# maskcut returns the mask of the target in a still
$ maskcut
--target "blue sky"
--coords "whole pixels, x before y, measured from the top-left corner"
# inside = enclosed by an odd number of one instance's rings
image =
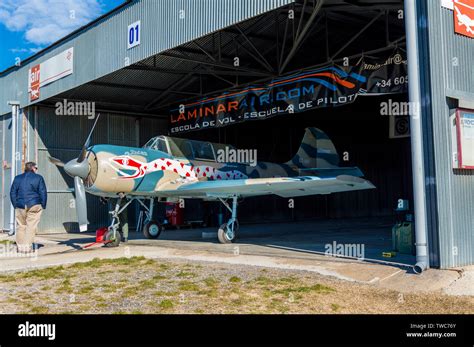
[[[123,3],[125,0],[0,0],[0,72],[15,64],[17,58],[24,60],[39,50],[46,47],[76,29],[82,26]]]

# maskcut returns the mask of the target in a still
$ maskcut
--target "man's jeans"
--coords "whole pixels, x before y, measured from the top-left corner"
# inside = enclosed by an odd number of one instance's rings
[[[15,209],[16,213],[17,230],[16,231],[16,241],[19,252],[28,252],[32,251],[32,246],[37,229],[43,209],[39,203],[29,208],[23,209]]]

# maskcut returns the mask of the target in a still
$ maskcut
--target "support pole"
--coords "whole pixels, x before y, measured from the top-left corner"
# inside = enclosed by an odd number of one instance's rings
[[[16,160],[16,156],[17,128],[17,123],[20,103],[17,101],[11,101],[7,103],[12,107],[12,124],[11,131],[12,135],[11,152],[11,176],[10,187],[12,186],[17,170]],[[9,236],[14,235],[16,231],[15,214],[15,207],[11,206],[10,212],[9,229]]]
[[[419,273],[430,267],[429,266],[426,204],[425,175],[423,143],[423,131],[421,117],[421,83],[419,47],[416,0],[405,0],[404,4],[405,12],[406,36],[409,82],[409,97],[412,107],[410,111],[411,144],[412,154],[413,178],[415,221],[416,257],[415,272]]]

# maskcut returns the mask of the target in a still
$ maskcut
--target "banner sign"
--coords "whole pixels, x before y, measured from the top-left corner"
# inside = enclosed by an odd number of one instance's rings
[[[474,0],[454,0],[454,24],[455,32],[462,35],[472,38],[474,38]]]
[[[366,94],[377,95],[403,93],[408,92],[408,74],[407,61],[404,57],[405,53],[398,49],[391,55],[387,59],[383,60],[379,58],[369,57],[364,57],[361,62],[362,73],[367,79]]]
[[[355,66],[347,67],[332,65],[317,69],[306,71],[280,78],[271,80],[269,83],[249,86],[245,89],[227,92],[220,95],[193,102],[182,104],[170,111],[170,133],[181,133],[194,130],[221,127],[249,120],[260,120],[279,115],[298,113],[317,108],[342,106],[354,102],[359,95],[375,95],[407,92],[407,63],[400,50],[396,49],[394,53],[385,59],[365,57]]]
[[[39,99],[40,95],[40,88],[46,85],[73,73],[73,47],[72,47],[55,56],[54,56],[40,64],[34,66],[29,70],[28,87],[28,91],[30,94],[30,102]]]

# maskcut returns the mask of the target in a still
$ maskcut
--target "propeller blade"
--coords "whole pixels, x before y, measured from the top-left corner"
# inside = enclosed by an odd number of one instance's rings
[[[58,159],[53,157],[49,156],[49,161],[53,164],[59,167],[64,167],[65,165],[65,163]]]
[[[90,145],[91,140],[93,132],[95,128],[100,117],[100,113],[99,113],[96,118],[93,126],[86,140],[79,156],[77,160],[78,163],[80,163],[86,158],[87,150],[87,149]]]
[[[87,209],[86,194],[84,186],[83,181],[80,177],[76,176],[74,178],[75,195],[76,205],[76,209],[79,226],[81,232],[87,231],[87,228],[89,223],[87,217]]]

